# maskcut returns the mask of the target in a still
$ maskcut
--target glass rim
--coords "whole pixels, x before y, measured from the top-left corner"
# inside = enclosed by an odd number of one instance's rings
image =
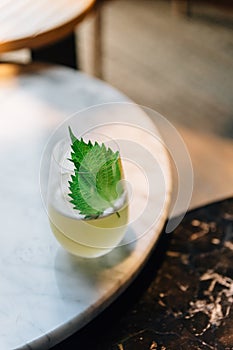
[[[69,160],[69,163],[69,164],[73,164],[72,162],[68,157],[69,153],[70,153],[72,149],[71,148],[72,142],[70,138],[68,137],[63,137],[63,138],[58,141],[57,141],[52,150],[51,155],[51,159],[56,163],[59,168],[64,170],[65,171],[73,174],[75,171],[75,169],[64,165],[64,162]],[[86,136],[90,134],[94,136],[97,135],[101,137],[106,139],[106,141],[101,141],[95,140],[99,145],[104,144],[108,142],[114,144],[114,145],[116,149],[115,152],[109,145],[107,148],[112,150],[114,153],[118,152],[118,156],[115,160],[115,162],[119,161],[120,157],[120,153],[119,146],[116,141],[116,140],[106,135],[99,133],[91,132],[87,132],[76,139],[85,139]],[[60,158],[59,160],[59,147],[63,142],[65,146],[65,148],[64,146],[62,151],[64,156],[61,160]],[[80,174],[86,174],[89,172],[85,171],[76,171]],[[93,141],[89,138],[88,141],[90,140],[93,145],[94,145]],[[66,154],[67,156],[66,158],[65,156]]]

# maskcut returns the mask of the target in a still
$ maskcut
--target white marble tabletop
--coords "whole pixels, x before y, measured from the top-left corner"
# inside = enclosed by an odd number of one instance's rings
[[[136,106],[127,103],[127,98],[106,84],[85,75],[66,68],[30,66],[26,69],[7,64],[0,66],[0,158],[1,165],[0,180],[1,243],[0,248],[0,349],[47,349],[82,327],[101,311],[119,295],[135,276],[143,265],[158,239],[167,216],[171,189],[171,178],[168,158],[165,150],[159,139],[159,135],[155,126],[142,110]],[[119,140],[127,180],[132,188],[132,197],[130,203],[130,218],[129,227],[122,244],[106,256],[95,259],[83,259],[72,256],[60,247],[50,230],[47,216],[41,196],[44,190],[43,183],[48,167],[46,155],[50,150],[55,139],[62,137],[68,123],[82,131],[93,127]],[[61,124],[52,138],[48,137]],[[43,181],[40,189],[39,174]],[[97,104],[96,108],[84,109]]]

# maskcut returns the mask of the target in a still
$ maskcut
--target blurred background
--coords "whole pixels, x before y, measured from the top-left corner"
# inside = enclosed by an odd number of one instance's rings
[[[156,110],[173,122],[180,123],[186,127],[210,133],[214,133],[229,138],[233,138],[233,34],[233,2],[192,0],[188,1],[150,0],[108,0],[103,3],[101,12],[103,49],[103,76],[106,81],[121,90],[136,102]],[[89,54],[85,44],[91,19],[86,21],[79,27],[81,52],[81,65],[83,70],[91,73],[88,63]]]
[[[212,133],[228,138],[233,138],[233,9],[233,1],[215,0],[105,0],[99,2],[99,8],[101,24],[101,55],[102,79],[122,91],[137,103],[152,108],[162,114],[172,122],[203,132]],[[93,75],[93,58],[90,44],[93,33],[93,15],[89,15],[78,25],[76,30],[78,51],[79,68],[83,71]],[[17,59],[22,62],[28,62],[30,58],[29,50],[18,51],[1,55],[1,60]]]
[[[190,207],[194,207],[227,197],[233,194],[233,89],[233,1],[169,0],[108,0],[103,3],[101,10],[102,36],[102,55],[103,79],[122,91],[137,103],[153,109],[159,112],[177,127],[187,146],[192,160],[194,171],[194,189]],[[91,74],[91,54],[85,45],[91,32],[91,18],[79,26],[80,63],[83,70]]]

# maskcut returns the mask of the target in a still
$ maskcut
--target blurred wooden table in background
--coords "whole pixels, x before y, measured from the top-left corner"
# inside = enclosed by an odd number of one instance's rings
[[[57,63],[66,65],[77,69],[78,61],[75,48],[76,47],[74,29],[90,12],[94,13],[96,17],[94,34],[90,44],[93,45],[93,53],[96,58],[96,71],[98,71],[96,75],[100,76],[100,42],[99,38],[100,34],[100,22],[97,15],[98,11],[96,4],[96,0],[44,0],[37,2],[30,0],[20,0],[16,2],[5,0],[0,3],[0,54],[3,53],[26,48],[31,49],[31,55],[33,60]]]

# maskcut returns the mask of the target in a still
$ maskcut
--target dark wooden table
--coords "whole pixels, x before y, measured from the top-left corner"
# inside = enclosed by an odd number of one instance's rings
[[[69,349],[122,350],[178,350],[207,349],[226,350],[233,349],[233,215],[233,198],[205,206],[187,213],[182,222],[173,233],[168,235],[164,233],[144,269],[123,295],[105,311],[87,326],[65,341],[54,347],[53,350]]]

